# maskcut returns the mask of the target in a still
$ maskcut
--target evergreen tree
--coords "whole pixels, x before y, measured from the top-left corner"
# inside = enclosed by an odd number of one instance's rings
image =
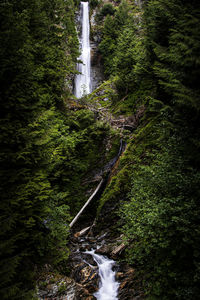
[[[200,51],[199,5],[198,1],[189,2],[185,1],[152,0],[145,3],[139,26],[136,21],[137,16],[129,5],[128,22],[122,23],[120,31],[116,26],[106,31],[100,44],[100,48],[104,56],[106,72],[118,79],[114,81],[118,87],[119,99],[123,99],[115,104],[119,112],[124,110],[129,114],[137,113],[141,107],[145,107],[145,113],[127,149],[127,153],[119,166],[118,175],[114,177],[103,196],[102,201],[120,201],[117,199],[130,199],[122,205],[121,216],[125,226],[122,231],[129,246],[127,252],[127,260],[135,266],[140,276],[144,281],[144,287],[149,299],[199,299],[199,260],[200,256],[198,248],[199,242],[199,209],[198,205],[199,189],[198,185],[200,160],[199,151],[199,81],[199,49]],[[113,31],[116,35],[114,41],[115,49],[109,52],[109,40]],[[104,30],[108,28],[107,19],[104,24]],[[116,12],[113,21],[117,23]],[[132,185],[127,187],[127,180]]]
[[[65,80],[75,69],[75,61],[78,54],[77,39],[73,21],[73,2],[55,1],[32,1],[26,0],[20,1],[4,1],[0,6],[1,21],[0,50],[1,68],[0,72],[1,94],[0,112],[1,116],[1,174],[1,247],[0,272],[1,276],[0,291],[1,299],[32,299],[35,287],[35,276],[36,268],[48,261],[55,264],[66,258],[67,253],[64,249],[68,232],[66,225],[69,221],[68,205],[58,202],[58,197],[53,190],[50,180],[50,175],[56,163],[56,157],[52,155],[58,145],[63,143],[62,139],[57,140],[56,136],[67,129],[65,124],[57,125],[62,115],[56,114],[54,106],[59,106],[61,102],[61,95],[64,95]],[[66,50],[70,47],[67,57],[66,59]],[[70,38],[66,46],[66,38]],[[72,10],[65,14],[68,8]]]

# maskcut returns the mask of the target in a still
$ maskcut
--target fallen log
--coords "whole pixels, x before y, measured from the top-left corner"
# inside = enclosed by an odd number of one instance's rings
[[[72,227],[76,222],[85,209],[95,196],[100,189],[104,181],[103,179],[102,179],[97,187],[93,193],[81,209],[78,213],[74,218],[70,224],[71,225],[69,225],[71,229]]]
[[[111,253],[112,256],[117,256],[115,255],[121,254],[121,252],[125,249],[127,245],[124,243],[120,244],[119,246],[115,247]]]
[[[87,230],[88,232],[91,227],[92,226],[90,226],[88,227],[87,227],[78,232],[74,234],[74,237],[77,237],[75,238],[80,237],[87,233]]]

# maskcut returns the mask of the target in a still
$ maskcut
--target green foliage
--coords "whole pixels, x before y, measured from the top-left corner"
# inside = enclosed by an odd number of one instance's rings
[[[136,114],[139,106],[145,107],[145,115],[139,117],[139,127],[130,137],[130,141],[125,152],[113,170],[112,177],[99,203],[99,212],[107,201],[114,203],[124,200],[120,215],[124,226],[122,231],[129,246],[126,258],[140,270],[144,279],[144,286],[150,299],[197,299],[199,295],[199,204],[199,168],[200,164],[199,147],[199,49],[199,1],[151,0],[146,3],[143,15],[134,10],[132,4],[124,1],[116,8],[107,2],[101,10],[102,17],[103,35],[99,48],[103,57],[106,76],[111,76],[96,92],[106,92],[98,98],[103,102],[106,95],[109,105],[114,104],[116,113]],[[69,231],[68,224],[86,199],[86,191],[95,186],[85,181],[93,170],[98,170],[117,153],[118,138],[104,122],[96,122],[94,112],[78,107],[74,111],[65,109],[70,93],[68,85],[75,72],[76,60],[79,54],[78,42],[74,21],[74,2],[70,0],[41,0],[32,1],[23,1],[4,1],[0,6],[1,23],[0,44],[1,67],[0,72],[1,94],[0,112],[1,116],[0,124],[1,198],[0,293],[1,299],[33,299],[35,284],[36,269],[47,263],[64,272],[69,250],[65,247]],[[114,140],[114,146],[109,155],[106,150],[107,138]],[[91,1],[91,7],[99,4],[95,1]],[[91,95],[91,102],[98,100]],[[119,96],[117,100],[116,87]]]
[[[147,41],[149,49],[151,49],[151,55],[154,60],[153,65],[154,63],[153,71],[158,81],[158,97],[162,97],[165,102],[169,104],[169,97],[171,100],[171,104],[182,108],[186,106],[195,107],[195,109],[199,109],[199,85],[197,81],[199,69],[199,60],[197,56],[197,53],[200,46],[199,43],[198,16],[198,7],[197,3],[192,9],[190,4],[184,5],[171,0],[166,6],[166,1],[160,1],[158,4],[155,0],[151,2],[146,11],[147,33]],[[162,23],[162,27],[158,22]],[[157,18],[158,13],[160,17]]]
[[[110,78],[109,80],[105,81],[88,96],[88,101],[92,103],[94,105],[96,104],[98,107],[99,103],[104,107],[111,107],[112,102],[113,103],[117,96],[117,93],[115,85],[116,81],[116,78]]]
[[[135,15],[136,14],[131,5],[124,1],[119,6],[114,16],[115,17],[108,16],[105,18],[103,30],[103,38],[99,46],[99,49],[103,56],[105,72],[107,75],[111,75],[117,78],[116,85],[118,92],[120,98],[132,94],[133,98],[139,95],[134,96],[134,93],[138,93],[140,89],[140,93],[144,93],[146,89],[151,90],[152,88],[153,82],[149,72],[151,67],[147,57],[146,41],[141,30],[142,25],[138,26]]]
[[[98,213],[100,213],[103,206],[108,201],[114,204],[120,201],[120,205],[122,205],[123,201],[127,200],[130,197],[128,195],[131,189],[130,181],[132,176],[132,171],[135,164],[140,164],[145,156],[145,153],[150,151],[156,143],[159,138],[160,140],[160,134],[158,131],[156,124],[156,118],[154,118],[145,126],[138,130],[138,132],[134,134],[129,142],[125,151],[112,172],[110,181],[103,194],[100,200],[98,209]],[[153,135],[151,134],[153,129],[154,132]]]
[[[173,297],[176,299],[197,299],[199,292],[198,284],[199,272],[198,268],[199,258],[199,254],[198,249],[200,228],[197,224],[199,223],[199,211],[198,202],[199,194],[198,183],[200,174],[195,168],[191,168],[187,157],[183,158],[182,151],[182,141],[175,136],[166,141],[166,145],[162,151],[157,151],[149,156],[148,160],[154,160],[148,165],[137,164],[133,169],[131,184],[132,186],[130,196],[132,200],[123,206],[123,217],[125,221],[123,232],[126,236],[127,241],[131,242],[128,252],[129,262],[136,264],[138,269],[142,272],[147,284],[145,289],[150,290],[155,299],[170,299]]]
[[[89,3],[91,9],[95,9],[99,4],[99,0],[90,0]]]
[[[102,166],[108,160],[104,140],[105,138],[110,135],[110,128],[104,124],[95,121],[94,114],[88,110],[79,110],[73,113],[71,112],[66,115],[65,123],[66,125],[64,134],[62,137],[62,142],[55,148],[53,153],[55,161],[55,167],[52,171],[52,175],[51,176],[55,191],[61,195],[61,203],[67,203],[70,207],[71,214],[75,215],[86,200],[85,192],[87,191],[88,185],[83,183],[85,180],[86,175],[96,168],[102,168],[98,161],[101,161]]]
[[[103,56],[104,61],[105,73],[106,74],[108,75],[113,74],[113,58],[114,58],[116,54],[115,49],[116,51],[117,39],[120,33],[123,29],[124,23],[125,25],[128,21],[128,6],[126,2],[122,2],[113,17],[109,14],[106,16],[103,29],[103,39],[99,45],[99,49]]]
[[[117,41],[117,45],[114,60],[113,58],[114,71],[118,76],[117,88],[120,94],[127,94],[134,90],[138,89],[143,78],[145,73],[146,61],[145,53],[144,44],[141,38],[136,35],[136,30],[135,25],[131,23],[126,26],[119,36]]]
[[[111,3],[108,3],[104,4],[100,11],[98,15],[99,20],[104,19],[102,18],[108,15],[114,15],[115,11],[115,10],[112,4]]]
[[[109,14],[105,19],[104,27],[103,32],[103,39],[100,44],[99,47],[99,49],[102,55],[103,55],[104,61],[105,74],[106,74],[110,75],[111,73],[112,64],[113,60],[113,54],[115,50],[116,45],[115,40],[115,24],[113,19]]]
[[[114,102],[116,113],[136,114],[138,108],[141,104],[145,106],[145,113],[136,131],[131,137],[130,143],[115,170],[112,178],[100,201],[100,211],[104,204],[110,201],[114,206],[118,201],[122,207],[121,214],[121,221],[124,225],[122,231],[129,246],[126,256],[128,262],[134,265],[144,280],[144,286],[149,299],[197,299],[199,295],[198,281],[199,277],[199,209],[198,205],[199,193],[198,185],[200,160],[199,151],[199,126],[198,122],[199,114],[199,45],[199,2],[195,1],[191,3],[184,1],[150,0],[144,6],[144,12],[141,16],[128,5],[124,5],[123,13],[118,10],[112,18],[107,16],[104,23],[103,38],[99,47],[104,59],[105,74],[114,76],[119,96]],[[138,24],[138,15],[140,19]]]
[[[38,0],[33,2],[26,0],[21,2],[17,1],[5,2],[0,5],[1,24],[0,43],[0,57],[1,61],[0,80],[2,88],[0,108],[1,114],[1,133],[0,137],[1,149],[0,159],[1,163],[1,202],[0,206],[1,212],[1,255],[0,293],[1,299],[33,299],[35,284],[35,274],[37,267],[49,262],[56,265],[67,257],[67,252],[63,250],[68,234],[68,224],[70,220],[67,204],[60,202],[61,195],[55,191],[52,182],[52,173],[58,163],[57,157],[52,153],[58,148],[71,148],[72,140],[61,138],[68,128],[63,121],[63,115],[56,112],[54,108],[62,105],[62,97],[69,92],[65,82],[75,70],[76,58],[78,54],[78,41],[74,23],[73,1],[58,1]],[[66,142],[70,144],[66,147]]]

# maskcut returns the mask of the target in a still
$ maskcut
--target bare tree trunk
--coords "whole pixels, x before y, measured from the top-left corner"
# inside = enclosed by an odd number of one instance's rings
[[[93,193],[81,209],[78,213],[74,218],[70,224],[71,225],[69,225],[71,229],[72,227],[78,219],[84,210],[88,205],[94,197],[101,187],[103,183],[104,180],[102,179],[97,187]]]

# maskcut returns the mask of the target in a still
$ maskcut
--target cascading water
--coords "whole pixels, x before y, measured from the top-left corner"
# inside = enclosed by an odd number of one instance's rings
[[[90,71],[91,67],[90,56],[90,39],[89,41],[90,34],[89,13],[89,6],[88,2],[81,2],[82,28],[82,33],[80,42],[81,48],[81,54],[79,58],[79,59],[83,62],[78,64],[77,69],[80,73],[81,74],[76,75],[75,82],[75,89],[74,93],[77,98],[81,98],[83,95],[88,94],[91,92],[91,86]]]
[[[82,29],[82,33],[80,42],[81,48],[81,54],[79,58],[82,63],[78,64],[77,68],[80,73],[76,76],[75,81],[75,88],[74,93],[77,98],[81,98],[82,96],[91,92],[91,82],[90,73],[91,69],[90,52],[90,42],[89,38],[90,34],[89,15],[89,7],[88,2],[81,2]],[[87,254],[90,254],[96,262],[98,266],[99,270],[100,281],[99,290],[93,295],[99,300],[117,300],[118,291],[119,283],[115,279],[115,272],[111,269],[115,263],[113,260],[111,260],[104,256],[96,254],[94,250],[84,252]],[[121,154],[123,146],[123,141],[121,141],[119,153],[117,157],[119,157]],[[71,228],[76,220],[77,215],[70,225],[71,225]],[[112,165],[116,162],[113,160]]]
[[[92,255],[93,258],[96,262],[98,266],[99,270],[100,282],[99,291],[94,294],[94,295],[97,299],[98,300],[116,300],[119,298],[117,297],[119,284],[115,279],[115,273],[112,269],[113,266],[115,262],[102,255],[95,254],[95,250],[90,250],[92,251],[86,251],[85,253]]]
[[[102,246],[105,242],[104,238],[107,233],[105,233],[102,235],[97,237],[97,239],[89,237],[82,238],[78,241],[81,243],[81,252],[77,248],[75,253],[81,253],[80,258],[87,264],[92,268],[94,267],[85,259],[85,254],[91,255],[96,262],[98,266],[98,272],[100,277],[100,281],[99,290],[93,295],[99,300],[118,300],[118,293],[119,283],[115,279],[115,272],[111,269],[115,263],[113,260],[111,260],[104,256],[96,254],[94,250],[88,251],[84,251],[84,249],[98,248]],[[126,143],[121,138],[120,143],[120,147],[117,156],[108,163],[104,168],[102,172],[102,175],[106,173],[109,174],[118,159],[124,151],[126,147]],[[71,229],[72,228],[84,210],[94,197],[97,193],[101,191],[104,182],[103,178],[98,185],[96,189],[75,217],[70,224]],[[74,235],[75,237],[83,236],[94,226],[95,222],[94,221],[92,225],[83,229],[79,232]]]

